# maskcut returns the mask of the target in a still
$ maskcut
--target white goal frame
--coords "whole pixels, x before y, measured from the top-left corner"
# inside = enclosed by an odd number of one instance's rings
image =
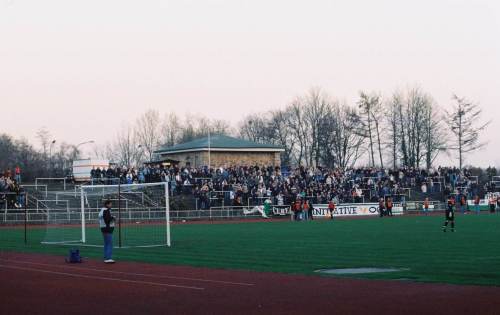
[[[131,184],[105,185],[82,185],[80,188],[81,210],[81,241],[84,245],[86,242],[86,234],[85,211],[85,197],[86,199],[85,190],[87,188],[97,189],[102,188],[117,188],[120,192],[121,188],[132,187],[139,187],[164,186],[164,190],[166,206],[165,205],[166,231],[166,246],[171,247],[171,238],[170,215],[170,210],[169,187],[168,182],[159,182],[155,183]],[[159,245],[147,245],[143,246],[137,246],[140,247],[146,247],[161,246]]]

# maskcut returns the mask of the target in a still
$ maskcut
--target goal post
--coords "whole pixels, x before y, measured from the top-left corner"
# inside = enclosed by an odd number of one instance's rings
[[[170,204],[169,193],[168,182],[165,182],[164,188],[165,192],[166,207],[165,211],[166,223],[166,236],[167,244],[166,244],[169,248],[171,245],[170,226]]]
[[[105,201],[111,201],[111,212],[115,219],[115,228],[113,240],[116,247],[138,247],[171,246],[170,216],[169,193],[168,182],[158,183],[107,185],[81,185],[80,191],[70,203],[75,207],[70,209],[65,217],[57,217],[49,214],[51,210],[47,210],[47,233],[43,243],[50,244],[75,244],[79,243],[83,246],[103,246],[103,240],[98,217],[100,211],[104,206]],[[66,236],[71,234],[71,238]]]
[[[80,202],[81,210],[81,219],[80,217],[81,223],[81,230],[82,240],[81,238],[82,243],[85,243],[86,242],[85,223],[85,207],[84,198],[85,198],[83,186],[81,186]]]

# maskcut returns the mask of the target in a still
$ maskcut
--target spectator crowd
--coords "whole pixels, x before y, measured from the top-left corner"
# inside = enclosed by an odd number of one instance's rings
[[[344,170],[319,167],[312,168],[300,167],[289,169],[266,166],[236,166],[215,168],[145,165],[139,168],[125,167],[94,168],[91,172],[91,184],[121,184],[168,182],[172,195],[182,195],[193,196],[198,202],[198,208],[207,209],[213,206],[244,206],[263,205],[266,200],[271,200],[272,205],[291,205],[306,200],[312,204],[379,202],[380,198],[391,196],[394,202],[403,202],[409,198],[417,200],[432,196],[443,199],[450,195],[472,200],[487,192],[496,192],[495,182],[489,182],[483,187],[479,186],[478,178],[473,176],[468,169],[447,168],[441,167],[431,171],[411,168],[401,168],[393,170],[381,168],[355,168]],[[21,169],[17,167],[12,170],[6,170],[0,174],[0,207],[19,208],[24,204],[24,191],[21,185]]]
[[[467,194],[471,198],[479,192],[478,180],[472,177],[466,169],[461,171],[456,168],[440,168],[430,171],[411,168],[403,168],[392,170],[381,168],[356,168],[343,171],[338,169],[329,169],[321,167],[312,168],[300,167],[289,170],[268,166],[239,166],[222,168],[163,166],[146,165],[140,168],[112,167],[105,169],[95,169],[91,171],[92,183],[100,184],[168,182],[173,195],[188,194],[198,199],[200,208],[205,209],[222,202],[226,205],[237,206],[263,204],[265,199],[271,199],[274,205],[290,205],[298,199],[306,199],[315,204],[326,204],[333,200],[336,204],[343,203],[378,202],[380,198],[392,196],[394,201],[405,201],[413,193],[420,193],[424,197],[435,193],[448,194]]]
[[[0,208],[6,207],[11,209],[15,208],[19,208],[23,207],[24,203],[24,189],[20,186],[21,180],[21,170],[19,166],[17,166],[12,173],[10,169],[5,171],[0,174]]]

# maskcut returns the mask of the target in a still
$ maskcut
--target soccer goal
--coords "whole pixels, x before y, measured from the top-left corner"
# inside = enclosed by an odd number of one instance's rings
[[[115,227],[113,240],[116,247],[142,247],[171,246],[170,229],[170,221],[168,183],[150,183],[146,184],[100,185],[81,185],[79,198],[75,198],[74,202],[80,204],[63,213],[59,210],[47,209],[47,232],[43,244],[80,244],[84,246],[103,246],[103,240],[99,225],[98,215],[105,202],[109,200],[112,204],[111,211],[114,218]]]

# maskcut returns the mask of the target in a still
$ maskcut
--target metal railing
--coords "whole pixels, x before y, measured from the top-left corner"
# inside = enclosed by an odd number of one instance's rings
[[[500,176],[492,176],[490,181],[490,185],[494,185],[497,190],[500,186]]]
[[[469,176],[468,175],[467,180],[474,179],[472,182],[476,184],[479,184],[479,176]]]
[[[39,189],[39,187],[44,189],[43,190],[45,195],[46,199],[48,195],[48,192],[47,185],[42,185],[38,184],[32,185],[26,185],[24,184],[19,186],[19,187],[26,188],[30,188],[34,187],[37,192]]]
[[[67,178],[63,177],[65,178],[36,178],[35,181],[35,186],[37,186],[39,185],[39,181],[46,181],[51,182],[58,181],[62,181],[63,185],[63,189],[65,192],[66,188],[66,182]]]
[[[40,206],[41,205],[45,207],[45,209],[50,209],[51,207],[46,204],[49,202],[55,202],[56,207],[59,203],[62,203],[66,205],[66,210],[69,214],[70,205],[69,207],[69,201],[67,200],[37,200],[36,203],[36,207],[37,213],[40,209],[39,205]]]
[[[1,192],[0,196],[3,196],[2,202],[4,203],[3,210],[3,214],[2,218],[4,223],[7,221],[8,213],[13,212],[21,215],[21,219],[19,223],[25,223],[25,214],[27,210],[27,203],[29,199],[29,194],[25,192],[20,193],[12,192]],[[9,206],[12,202],[14,201],[15,208],[9,208]],[[10,200],[10,196],[14,196],[15,200]],[[9,198],[6,197],[9,196]]]
[[[90,179],[89,184],[92,185],[115,185],[120,184],[120,177],[106,177],[96,178],[94,177]]]
[[[425,211],[424,206],[424,202],[422,201],[412,201],[410,202],[406,202],[405,206],[405,210],[409,213],[415,213],[420,214]],[[445,203],[438,201],[429,201],[429,207],[428,211],[431,212],[440,211],[444,211],[445,209]]]
[[[60,208],[50,207],[47,203],[56,201],[54,200],[39,200],[39,204],[38,209],[11,209],[3,211],[2,223],[7,224],[20,224],[24,223],[25,215],[27,224],[66,224],[77,225],[81,224],[81,207],[70,207],[65,203],[66,207]],[[215,207],[205,210],[170,210],[170,221],[234,219],[257,218],[261,217],[260,213],[245,214],[245,210],[250,210],[255,206],[226,206],[222,207]],[[129,222],[135,224],[150,222],[160,222],[166,219],[166,210],[164,206],[160,207],[135,206],[126,200],[122,199],[125,203],[121,209],[121,217],[124,223]],[[100,206],[98,203],[95,207],[86,206],[84,214],[86,224],[97,224]],[[424,202],[420,201],[408,201],[403,204],[404,212],[409,213],[422,214]],[[430,201],[429,212],[443,211],[446,207],[445,203],[438,201]],[[271,205],[271,208],[280,207],[284,207],[289,208],[289,205]],[[113,210],[115,214],[119,211],[116,208]],[[40,208],[43,204],[44,209]]]

